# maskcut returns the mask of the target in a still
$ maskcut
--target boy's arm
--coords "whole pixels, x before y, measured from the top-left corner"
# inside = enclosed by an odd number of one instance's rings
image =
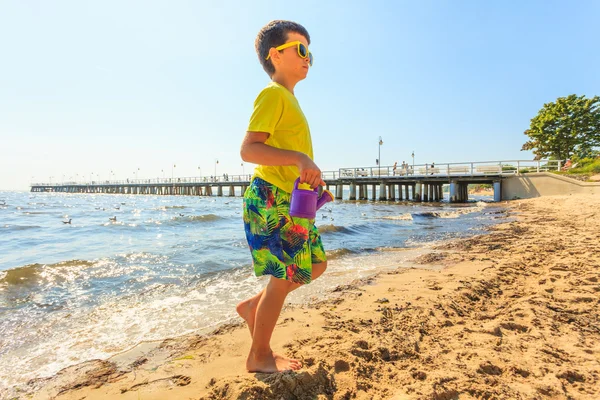
[[[269,138],[269,133],[265,132],[251,132],[247,132],[241,146],[240,154],[243,161],[266,166],[287,166],[294,165],[298,167],[300,174],[300,179],[301,183],[308,183],[313,189],[320,185],[326,185],[321,176],[321,171],[313,161],[305,154],[300,152],[275,148],[264,143]]]

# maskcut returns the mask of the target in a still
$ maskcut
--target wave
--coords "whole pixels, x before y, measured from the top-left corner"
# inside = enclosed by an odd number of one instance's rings
[[[9,285],[28,285],[37,284],[45,269],[53,268],[88,267],[94,265],[93,262],[82,260],[69,260],[53,264],[41,264],[37,263],[15,268],[0,272],[0,286]]]
[[[38,229],[42,227],[40,226],[32,226],[10,225],[5,225],[1,228],[6,229],[12,231],[19,231],[33,229]]]
[[[169,209],[183,209],[187,208],[186,206],[182,206],[176,205],[178,206],[161,206],[153,209],[153,210],[160,211],[165,211]]]
[[[329,251],[326,251],[327,258],[328,260],[337,259],[348,255],[357,254],[357,252],[353,250],[346,248],[342,248],[333,250]]]
[[[414,216],[429,218],[434,218],[455,219],[460,217],[460,216],[476,212],[480,212],[488,205],[483,202],[478,202],[477,206],[473,207],[457,208],[457,209],[442,211],[432,211],[413,213]],[[478,204],[481,203],[482,205]]]
[[[412,214],[408,213],[404,213],[406,214],[403,214],[395,216],[389,216],[383,217],[383,219],[390,220],[413,220],[413,218]]]
[[[139,226],[138,224],[134,223],[129,223],[122,221],[109,221],[101,224],[105,227],[109,226],[113,227],[134,228],[138,228]]]
[[[415,217],[434,218],[441,218],[445,216],[446,217],[452,218],[452,217],[456,218],[461,214],[447,211],[441,211],[439,212],[419,212],[414,214]]]
[[[488,211],[484,212],[484,215],[493,215],[504,214],[508,214],[508,210],[496,210],[492,211]]]
[[[205,214],[201,215],[195,215],[174,217],[172,220],[174,221],[187,222],[191,221],[196,222],[205,222],[216,221],[225,218],[214,214]]]
[[[318,226],[319,233],[329,233],[333,232],[346,233],[352,233],[352,231],[346,227],[333,225],[334,224],[329,224],[325,225]]]
[[[139,225],[134,223],[130,223],[126,224],[122,221],[104,223],[103,226],[118,226],[137,227],[152,225],[163,225],[172,226],[191,222],[195,223],[206,222],[212,222],[220,220],[226,218],[213,214],[206,214],[202,215],[197,215],[181,216],[173,217],[169,220],[154,219],[150,218]]]

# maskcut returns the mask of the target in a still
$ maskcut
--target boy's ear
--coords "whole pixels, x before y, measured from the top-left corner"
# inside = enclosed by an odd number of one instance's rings
[[[269,51],[270,58],[273,64],[279,64],[281,61],[280,52],[275,49],[275,47],[271,47]]]

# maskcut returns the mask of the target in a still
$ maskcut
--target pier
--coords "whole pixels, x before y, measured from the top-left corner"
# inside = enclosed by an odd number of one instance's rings
[[[349,200],[437,202],[445,200],[453,203],[468,202],[468,184],[493,184],[494,201],[502,201],[502,181],[509,177],[529,172],[543,172],[560,170],[562,162],[553,160],[509,160],[459,163],[442,163],[413,165],[340,168],[336,171],[323,171],[322,177],[326,184],[326,188],[335,194],[336,199],[343,200],[346,193]],[[123,181],[101,181],[46,183],[31,183],[31,192],[94,193],[150,195],[213,196],[241,196],[250,183],[251,175],[225,175],[217,177],[209,176],[159,179],[135,179]],[[443,190],[445,185],[449,187],[447,191]]]

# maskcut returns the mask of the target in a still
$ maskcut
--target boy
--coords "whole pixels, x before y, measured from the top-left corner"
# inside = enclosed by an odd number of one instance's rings
[[[250,185],[244,195],[244,224],[256,276],[270,275],[267,286],[257,295],[239,304],[236,308],[237,312],[248,324],[252,338],[252,345],[246,364],[247,371],[270,373],[299,369],[303,366],[298,360],[287,358],[272,351],[270,344],[272,333],[288,293],[320,276],[326,269],[327,263],[321,239],[313,220],[298,218],[292,219],[289,215],[290,194],[296,177],[313,188],[325,184],[321,178],[321,171],[313,161],[312,143],[307,121],[294,94],[294,86],[305,78],[312,63],[312,54],[307,50],[311,40],[305,28],[291,21],[276,20],[269,23],[260,30],[255,42],[256,52],[263,68],[271,78],[271,82],[257,97],[240,153],[243,160],[257,165]]]

